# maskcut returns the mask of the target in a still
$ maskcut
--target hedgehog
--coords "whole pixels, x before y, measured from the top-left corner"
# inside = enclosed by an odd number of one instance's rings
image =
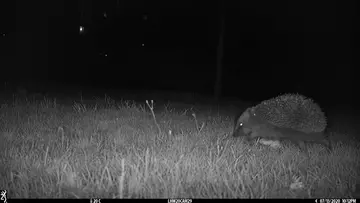
[[[281,133],[262,133],[257,132],[262,124],[262,128],[269,129],[275,128],[280,129],[287,129],[295,131],[293,132],[305,133],[304,138],[309,139],[305,134],[321,133],[325,130],[327,125],[326,118],[320,107],[309,98],[298,94],[285,94],[272,99],[264,101],[254,107],[246,109],[235,121],[235,124],[233,134],[234,137],[241,136],[245,136],[249,141],[257,137],[278,140],[286,136]],[[321,139],[324,136],[320,136]],[[296,139],[300,139],[297,136]]]
[[[233,135],[235,137],[240,136],[244,136],[245,140],[249,142],[260,139],[259,143],[266,145],[274,145],[272,144],[279,145],[285,141],[290,142],[301,149],[306,148],[305,143],[310,143],[319,144],[325,147],[326,150],[330,152],[332,148],[330,141],[324,132],[313,132],[307,133],[288,128],[281,128],[265,122],[260,119],[260,118],[253,114],[253,109],[247,109],[239,118],[237,127]]]

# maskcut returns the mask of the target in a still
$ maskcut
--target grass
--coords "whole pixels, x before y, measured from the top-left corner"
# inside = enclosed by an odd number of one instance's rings
[[[292,146],[286,146],[279,150],[260,144],[251,146],[239,139],[229,137],[233,127],[233,118],[228,116],[204,116],[200,113],[195,113],[190,109],[176,109],[166,106],[163,111],[154,112],[154,102],[148,101],[142,104],[126,101],[115,101],[108,97],[96,99],[90,104],[84,101],[74,101],[72,106],[60,104],[57,100],[45,98],[41,101],[26,99],[14,99],[1,105],[0,114],[1,151],[0,166],[0,188],[7,190],[8,198],[88,198],[92,197],[105,198],[321,198],[343,198],[358,197],[359,183],[359,147],[339,143],[330,154],[320,147],[315,146],[309,147],[307,153]]]

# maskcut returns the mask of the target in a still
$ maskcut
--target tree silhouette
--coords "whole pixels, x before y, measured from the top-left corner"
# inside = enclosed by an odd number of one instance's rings
[[[214,88],[215,99],[218,100],[220,99],[222,91],[222,72],[223,66],[222,62],[223,58],[224,35],[225,31],[225,10],[223,1],[220,1],[219,10],[219,27],[220,31],[219,34],[219,38],[217,50],[217,55],[216,80]]]

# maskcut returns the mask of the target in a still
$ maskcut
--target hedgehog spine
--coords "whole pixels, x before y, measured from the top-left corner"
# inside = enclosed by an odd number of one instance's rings
[[[262,102],[256,106],[252,108],[252,113],[261,120],[277,127],[284,128],[288,128],[307,133],[316,132],[323,132],[325,129],[327,124],[325,115],[317,104],[313,100],[302,95],[296,94],[285,94]]]

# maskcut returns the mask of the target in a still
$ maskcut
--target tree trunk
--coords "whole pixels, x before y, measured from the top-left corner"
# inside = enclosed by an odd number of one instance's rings
[[[222,72],[223,64],[222,66],[223,52],[224,37],[225,27],[225,18],[222,10],[220,14],[221,19],[220,31],[219,37],[219,41],[217,49],[217,69],[216,74],[215,91],[215,99],[218,100],[219,100],[221,96],[222,86]]]

